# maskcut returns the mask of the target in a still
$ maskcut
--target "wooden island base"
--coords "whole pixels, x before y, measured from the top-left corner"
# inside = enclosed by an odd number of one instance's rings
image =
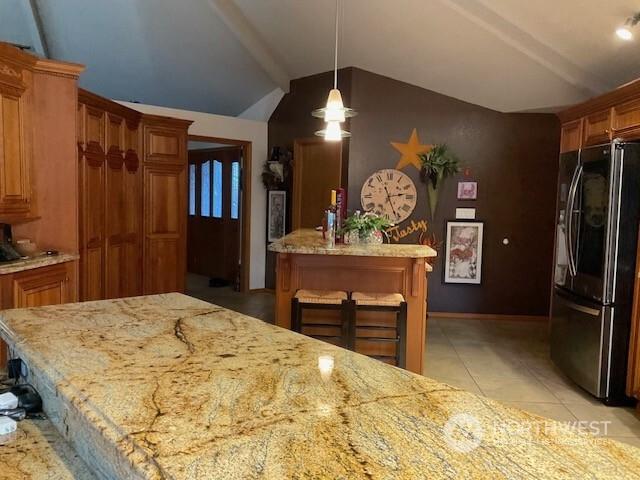
[[[407,334],[406,369],[416,373],[422,373],[426,338],[427,286],[426,272],[431,269],[426,262],[427,256],[406,256],[411,252],[406,249],[393,249],[393,247],[410,247],[406,245],[383,245],[371,246],[371,255],[363,255],[362,246],[357,250],[350,246],[342,245],[330,253],[291,253],[278,251],[284,248],[292,249],[291,238],[287,244],[286,239],[297,234],[295,232],[279,244],[273,244],[272,249],[278,252],[277,265],[276,298],[276,325],[291,329],[291,301],[297,290],[302,289],[335,290],[387,293],[402,293],[407,303]],[[378,345],[368,342],[360,348],[355,349],[361,353],[376,356],[376,350],[387,348],[388,343],[382,342]],[[378,321],[385,322],[381,317],[386,315],[390,322],[394,320],[389,313],[374,312],[367,315],[378,316]],[[419,250],[429,248],[415,245],[412,251],[419,253],[435,254],[434,250],[425,251]],[[333,317],[338,321],[338,316],[332,317],[333,312],[321,311],[321,315],[326,318]],[[348,255],[349,249],[353,250],[358,255]],[[398,256],[391,256],[395,250]]]

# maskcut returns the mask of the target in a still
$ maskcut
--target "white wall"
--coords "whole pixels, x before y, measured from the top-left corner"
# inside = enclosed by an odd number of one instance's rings
[[[192,135],[207,136],[228,139],[248,141],[252,142],[251,214],[250,237],[251,242],[250,257],[250,289],[265,288],[266,222],[266,192],[262,184],[261,177],[263,164],[267,158],[267,123],[263,122],[192,111],[175,109],[120,101],[121,104],[144,113],[159,115],[191,120],[195,122],[189,127],[188,133]]]
[[[268,122],[273,112],[278,105],[285,94],[283,90],[279,88],[276,88],[237,116],[241,118],[259,121],[263,121]]]

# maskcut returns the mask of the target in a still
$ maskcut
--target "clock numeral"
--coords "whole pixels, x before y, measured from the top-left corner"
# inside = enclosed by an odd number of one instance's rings
[[[408,184],[404,186],[403,189],[406,190],[410,189],[411,187],[412,186]]]
[[[382,176],[380,175],[376,175],[376,179],[380,182],[384,181],[383,180]]]
[[[364,195],[364,198],[368,198],[368,199],[372,198],[372,193],[368,193]]]
[[[408,200],[412,200],[414,199],[414,195],[410,194],[405,194],[405,198]]]
[[[387,180],[391,181],[393,179],[394,175],[395,174],[391,171],[390,171],[386,173]]]
[[[365,207],[368,211],[373,209],[376,206],[375,203],[367,203]]]
[[[405,204],[400,208],[406,212],[409,212],[411,209],[410,205],[406,204]]]

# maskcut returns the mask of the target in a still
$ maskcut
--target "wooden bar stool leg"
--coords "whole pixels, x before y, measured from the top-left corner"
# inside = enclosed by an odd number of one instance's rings
[[[300,333],[301,331],[301,310],[298,298],[293,298],[291,304],[291,327],[293,331]]]
[[[346,329],[347,348],[355,352],[356,348],[356,302],[352,300],[345,300],[342,304],[342,310],[343,314],[342,319],[342,326],[347,328]]]
[[[406,351],[407,329],[407,303],[403,301],[400,305],[397,316],[397,331],[399,335],[397,358],[397,365],[401,368],[406,368]]]

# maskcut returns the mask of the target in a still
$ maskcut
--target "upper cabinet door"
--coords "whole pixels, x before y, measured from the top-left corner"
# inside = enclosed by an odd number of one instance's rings
[[[145,161],[155,163],[178,164],[182,165],[186,164],[186,131],[174,128],[167,128],[159,126],[145,126]]]
[[[582,118],[574,121],[568,122],[562,125],[561,132],[561,136],[560,153],[580,150],[581,146],[583,131],[583,125]]]
[[[611,142],[611,108],[606,109],[595,113],[584,118],[584,146],[601,144]]]
[[[32,75],[30,71],[0,63],[0,221],[9,222],[33,216],[31,188],[32,142],[32,110],[31,95]]]
[[[613,137],[620,138],[627,140],[634,140],[640,138],[640,99],[637,99],[618,105],[613,108],[613,116],[612,127]]]

